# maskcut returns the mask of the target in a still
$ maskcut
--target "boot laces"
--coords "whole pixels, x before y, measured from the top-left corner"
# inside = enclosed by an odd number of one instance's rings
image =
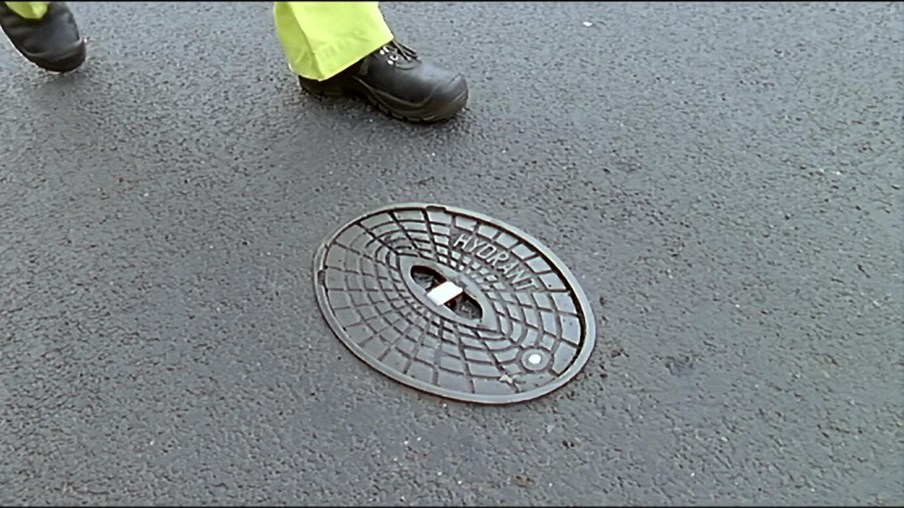
[[[387,56],[390,64],[394,64],[398,60],[412,61],[417,59],[417,52],[413,49],[394,40],[380,48],[379,54]]]

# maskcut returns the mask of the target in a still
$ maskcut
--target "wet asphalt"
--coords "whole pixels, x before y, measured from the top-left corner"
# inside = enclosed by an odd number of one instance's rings
[[[268,504],[492,505],[711,504],[904,505],[904,360],[902,278],[904,175],[904,10],[899,3],[836,4],[818,3],[387,3],[382,10],[399,38],[426,58],[463,70],[472,89],[469,109],[451,123],[423,128],[389,120],[353,99],[315,100],[301,94],[275,39],[269,3],[81,3],[71,5],[90,47],[83,69],[62,77],[37,70],[4,45],[0,60],[0,503],[7,505]],[[479,211],[522,228],[543,241],[572,269],[591,300],[599,336],[592,358],[576,379],[551,395],[524,404],[494,407],[447,401],[397,384],[356,359],[334,336],[315,305],[311,260],[320,242],[338,226],[375,207],[406,201],[435,202]]]

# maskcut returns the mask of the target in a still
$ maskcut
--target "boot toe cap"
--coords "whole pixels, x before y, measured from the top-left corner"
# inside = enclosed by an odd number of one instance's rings
[[[429,120],[445,120],[451,118],[459,112],[466,106],[469,96],[469,88],[467,82],[462,74],[456,72],[448,81],[437,87],[428,102],[423,109],[430,112],[429,116]]]
[[[40,63],[36,62],[43,68],[51,71],[63,73],[72,71],[78,68],[85,61],[87,53],[85,43],[81,42],[64,49],[59,49]]]

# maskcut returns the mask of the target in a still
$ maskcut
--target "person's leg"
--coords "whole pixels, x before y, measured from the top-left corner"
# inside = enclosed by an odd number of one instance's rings
[[[295,73],[305,78],[320,81],[334,76],[394,39],[393,35],[383,18],[377,2],[275,2],[274,17],[277,36],[283,48],[289,68]]]
[[[41,19],[47,12],[50,2],[5,2],[6,6],[16,14],[26,19],[36,21]]]
[[[459,112],[467,102],[469,88],[461,74],[420,61],[414,51],[396,42],[380,11],[377,2],[275,2],[274,17],[277,35],[290,69],[298,75],[303,89],[315,95],[362,95],[386,113],[406,120],[427,122],[447,119]]]
[[[64,2],[0,2],[0,27],[16,48],[25,58],[46,70],[57,72],[66,72],[76,69],[84,62],[86,54],[84,41],[80,36],[74,17]]]

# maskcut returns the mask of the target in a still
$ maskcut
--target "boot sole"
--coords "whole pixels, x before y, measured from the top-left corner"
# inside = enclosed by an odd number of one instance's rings
[[[31,56],[11,39],[8,39],[21,56],[30,62],[45,70],[60,73],[64,73],[74,71],[84,63],[87,53],[84,41],[80,41],[78,45],[67,51],[62,57],[49,60],[34,56]]]
[[[364,83],[357,82],[358,86],[350,87],[337,84],[324,85],[320,82],[304,80],[300,80],[302,88],[311,95],[322,97],[356,96],[364,98],[381,112],[393,118],[414,123],[434,123],[449,120],[465,107],[469,97],[469,92],[467,88],[441,109],[427,114],[420,114],[416,111],[404,110],[395,107],[380,97],[377,93]]]

